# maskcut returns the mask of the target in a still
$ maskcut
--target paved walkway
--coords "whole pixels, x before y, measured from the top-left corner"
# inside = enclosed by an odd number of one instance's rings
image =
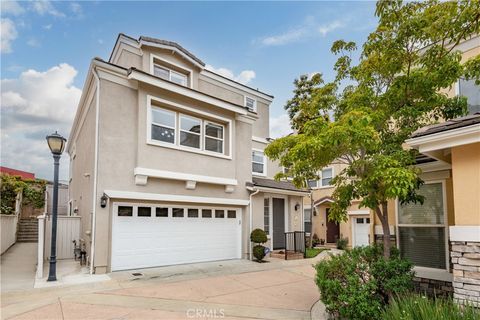
[[[1,272],[1,291],[2,293],[6,292],[31,289],[33,288],[35,276],[37,259],[37,243],[19,243],[17,242],[2,255],[0,264]]]
[[[81,285],[39,289],[2,294],[2,319],[193,319],[211,319],[215,318],[236,319],[310,319],[310,309],[320,296],[313,280],[315,272],[312,264],[326,256],[326,251],[316,258],[288,261],[273,259],[268,263],[260,264],[245,260],[234,260],[139,270],[143,275],[133,276],[134,271],[112,273],[110,281]]]

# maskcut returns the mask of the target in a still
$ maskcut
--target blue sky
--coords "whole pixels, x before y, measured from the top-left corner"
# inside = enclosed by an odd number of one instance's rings
[[[57,129],[67,137],[91,58],[97,56],[107,60],[119,31],[134,37],[144,35],[178,42],[217,71],[275,96],[271,109],[271,136],[277,136],[288,132],[288,122],[283,107],[292,94],[293,80],[301,74],[322,72],[328,80],[333,77],[332,68],[335,58],[329,51],[332,42],[338,39],[351,40],[361,44],[375,27],[374,2],[144,2],[10,2],[2,1],[1,67],[2,89],[2,134],[2,165],[35,172],[38,177],[51,178],[51,160],[44,138],[46,134]],[[62,163],[61,179],[68,178],[68,155]]]

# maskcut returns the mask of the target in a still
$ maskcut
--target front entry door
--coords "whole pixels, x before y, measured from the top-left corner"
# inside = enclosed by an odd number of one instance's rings
[[[273,204],[273,249],[284,249],[285,247],[285,200],[280,198],[272,198]]]
[[[326,214],[327,224],[326,222],[327,230],[327,243],[336,243],[336,242],[339,237],[339,225],[335,222],[331,221],[328,219],[329,213],[329,208],[326,208]]]

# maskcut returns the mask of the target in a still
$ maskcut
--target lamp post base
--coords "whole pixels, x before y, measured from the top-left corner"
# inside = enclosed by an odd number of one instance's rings
[[[47,280],[48,282],[53,281],[57,281],[56,274],[56,257],[52,257],[51,256],[50,261],[49,275]]]

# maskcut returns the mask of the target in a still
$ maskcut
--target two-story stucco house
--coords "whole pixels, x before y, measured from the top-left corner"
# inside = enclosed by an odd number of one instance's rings
[[[284,248],[285,231],[303,231],[302,197],[309,193],[297,189],[287,182],[275,182],[272,177],[280,170],[277,164],[268,160],[263,153],[269,138],[269,106],[272,101],[272,96],[229,79],[206,69],[202,61],[177,43],[145,37],[135,39],[120,33],[108,62],[95,57],[91,63],[69,139],[67,150],[70,156],[70,208],[82,218],[81,230],[92,272],[99,273],[121,270],[215,260],[251,258],[250,231],[255,228],[265,229],[270,237],[267,246],[273,249]]]

